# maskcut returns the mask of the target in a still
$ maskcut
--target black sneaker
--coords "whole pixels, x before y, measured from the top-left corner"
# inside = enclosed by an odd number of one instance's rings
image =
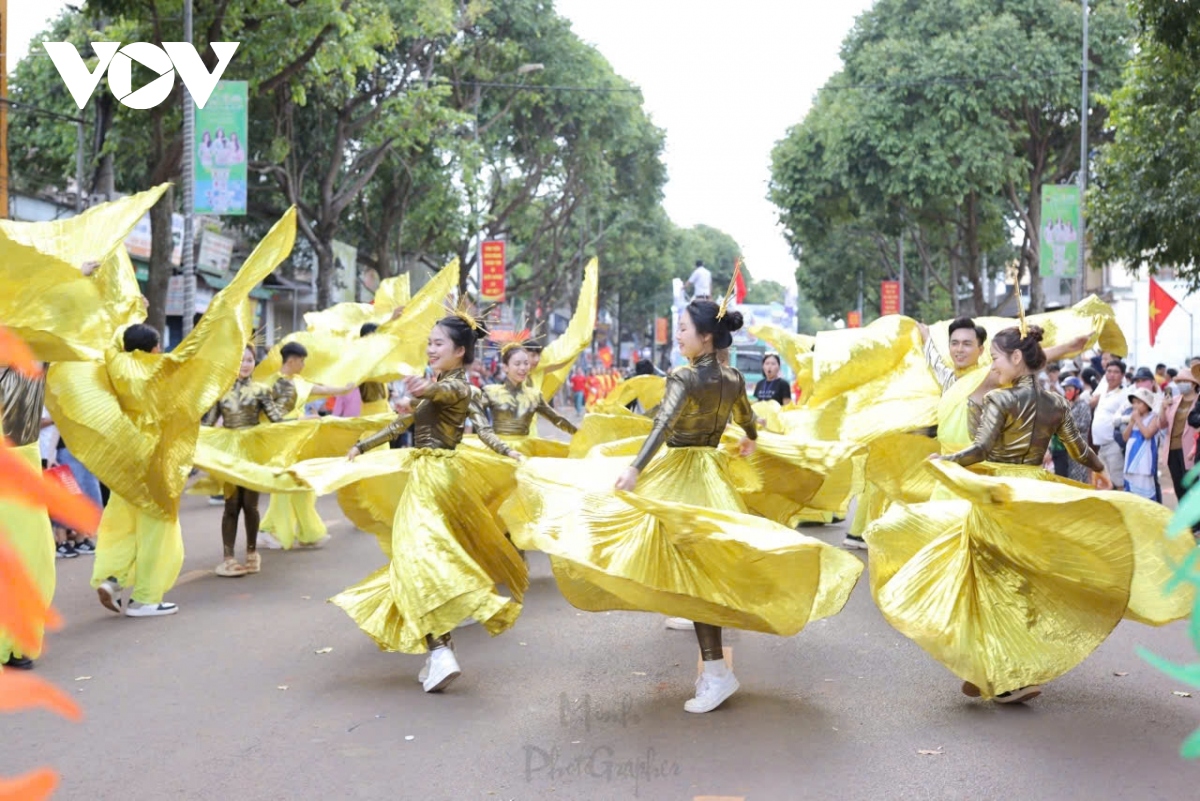
[[[34,665],[33,660],[25,657],[20,657],[15,655],[11,655],[8,660],[4,662],[1,666],[5,668],[12,669],[31,670]]]
[[[94,542],[91,538],[87,538],[79,542],[75,543],[75,549],[78,554],[86,556],[94,555],[96,551],[96,547]]]
[[[56,558],[75,558],[80,555],[73,544],[69,542],[63,542],[65,543],[58,544],[56,550]]]

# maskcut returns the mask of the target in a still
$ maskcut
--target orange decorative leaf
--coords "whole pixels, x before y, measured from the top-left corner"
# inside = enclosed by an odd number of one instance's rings
[[[24,671],[6,670],[0,673],[0,713],[14,712],[40,707],[56,713],[70,720],[77,722],[83,718],[82,710],[72,698],[49,682],[33,674]]]
[[[36,585],[28,574],[20,557],[0,532],[0,585],[6,589],[0,596],[0,629],[7,633],[21,652],[34,653],[40,651],[43,628],[56,628],[61,625],[61,621],[52,609],[47,608]]]
[[[99,524],[100,510],[85,496],[74,496],[59,483],[45,480],[41,473],[29,465],[9,447],[0,447],[0,476],[5,477],[0,483],[0,498],[37,507],[45,507],[54,519],[61,521],[76,531],[90,533],[95,532]]]
[[[49,797],[55,789],[58,783],[58,774],[50,768],[41,768],[18,777],[10,778],[0,777],[0,801],[40,801]]]
[[[29,378],[35,378],[41,375],[41,366],[27,345],[10,331],[0,326],[0,365],[9,366]]]

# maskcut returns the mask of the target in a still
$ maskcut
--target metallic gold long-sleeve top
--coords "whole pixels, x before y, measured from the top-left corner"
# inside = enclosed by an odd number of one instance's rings
[[[490,416],[490,424],[476,429],[476,433],[483,442],[497,452],[506,455],[510,449],[500,437],[507,436],[530,436],[535,416],[540,414],[560,430],[573,435],[577,430],[573,424],[554,410],[544,399],[539,391],[526,385],[517,386],[507,380],[502,384],[485,386],[478,396],[481,405],[477,416],[486,421]]]
[[[667,379],[665,394],[649,436],[632,465],[642,471],[665,442],[670,447],[717,447],[731,418],[743,428],[748,438],[757,439],[755,416],[748,397],[743,376],[735,369],[719,365],[714,354],[697,358],[692,364],[674,370]]]
[[[1035,376],[1020,377],[1013,387],[994,390],[985,397],[982,415],[974,442],[970,447],[942,458],[965,465],[988,461],[1010,464],[1041,465],[1052,437],[1057,434],[1072,459],[1099,472],[1104,470],[1103,464],[1076,427],[1067,401],[1056,393],[1044,392],[1037,385]]]
[[[273,399],[271,389],[255,383],[251,378],[239,378],[233,386],[205,416],[203,421],[204,425],[215,425],[219,418],[222,422],[224,427],[230,429],[248,428],[258,424],[260,412],[273,422],[281,422],[284,418],[284,414]]]
[[[40,424],[46,389],[46,373],[36,379],[30,379],[9,368],[0,368],[0,414],[2,418],[3,435],[17,447],[28,445],[38,440],[40,432]]]
[[[944,393],[957,381],[958,377],[956,370],[947,365],[931,339],[924,343],[924,356],[936,380]]]
[[[462,438],[466,419],[478,409],[478,403],[473,401],[474,387],[465,379],[465,370],[459,369],[442,374],[424,396],[418,400],[412,414],[400,415],[384,429],[358,443],[358,449],[363,452],[393,440],[411,425],[414,429],[414,445],[418,448],[454,450]],[[483,426],[484,422],[476,420],[476,426]]]
[[[358,386],[363,404],[389,399],[389,394],[386,384],[379,382],[366,382]]]

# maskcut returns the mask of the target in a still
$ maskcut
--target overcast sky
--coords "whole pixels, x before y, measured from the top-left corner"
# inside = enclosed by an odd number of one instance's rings
[[[802,120],[817,89],[839,68],[838,51],[856,16],[871,5],[872,0],[844,0],[837,4],[803,0],[556,0],[556,6],[583,39],[597,46],[618,72],[642,88],[652,119],[667,132],[666,161],[670,178],[665,191],[666,210],[681,227],[704,223],[726,231],[741,244],[751,275],[793,285],[795,265],[776,222],[777,212],[766,198],[771,148],[789,126]],[[28,43],[65,4],[62,0],[10,4],[8,32],[9,68],[26,52]]]

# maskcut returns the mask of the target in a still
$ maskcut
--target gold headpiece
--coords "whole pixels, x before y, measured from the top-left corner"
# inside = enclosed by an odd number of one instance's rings
[[[741,272],[741,259],[739,256],[735,261],[733,276],[725,294],[719,305],[719,308],[716,317],[717,320],[723,319],[727,312],[730,301],[734,299],[736,294],[738,278]]]
[[[1028,334],[1028,328],[1018,285],[1017,290],[1016,297],[1019,325],[1019,330],[1023,340]]]
[[[463,320],[472,330],[480,330],[488,315],[496,306],[494,305],[487,308],[478,313],[478,317],[471,314],[469,302],[465,294],[459,297],[457,303],[453,306],[447,304],[446,309],[451,316],[456,316]]]
[[[520,348],[525,348],[537,344],[537,340],[542,333],[544,333],[545,325],[543,322],[538,322],[528,331],[526,336],[522,337],[515,337],[511,340],[505,343],[499,350],[501,357],[514,350]]]
[[[266,338],[267,326],[264,322],[264,324],[252,332],[245,346],[258,350],[266,347]],[[279,334],[279,329],[277,329],[275,334]]]

